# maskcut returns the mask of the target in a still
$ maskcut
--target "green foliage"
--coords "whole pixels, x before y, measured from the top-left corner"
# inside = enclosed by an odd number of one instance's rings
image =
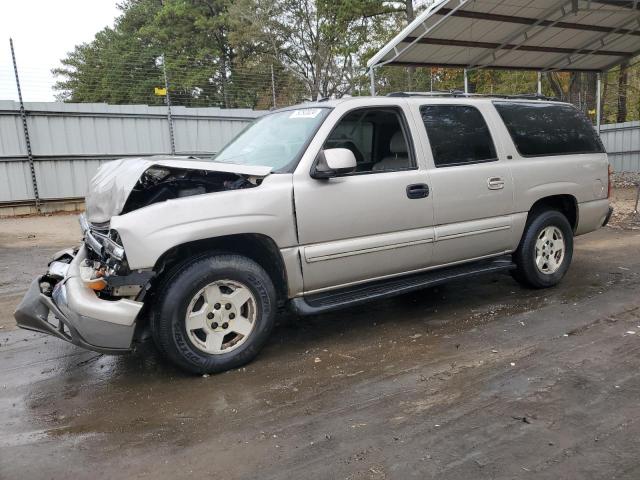
[[[124,0],[120,7],[122,13],[113,27],[100,31],[91,42],[76,46],[54,71],[60,79],[55,86],[59,100],[77,102],[107,102],[113,104],[164,104],[165,98],[154,95],[154,87],[164,87],[163,61],[167,73],[171,103],[179,105],[266,108],[293,104],[309,99],[369,94],[369,80],[365,62],[414,17],[412,1],[347,0]],[[381,94],[397,91],[461,90],[465,87],[461,69],[383,67],[376,70],[376,91]],[[608,121],[640,119],[640,65],[630,67],[626,76],[617,69],[604,76],[602,119]],[[553,72],[543,76],[543,93],[573,102],[594,118],[595,100],[595,75]],[[538,87],[535,72],[483,70],[469,73],[469,87],[472,92],[491,94],[534,93]]]
[[[162,86],[162,71],[159,66],[160,50],[146,38],[136,34],[144,27],[148,17],[160,6],[160,0],[137,1],[129,0],[120,7],[127,13],[119,18],[114,29],[106,28],[97,34],[92,42],[79,45],[62,62],[62,67],[53,70],[55,74],[65,78],[56,83],[54,88],[59,92],[58,99],[63,101],[82,102],[134,103],[157,104],[161,103],[161,99],[154,97],[154,86]]]
[[[278,104],[291,103],[309,98],[336,96],[352,93],[366,82],[362,66],[365,59],[388,38],[382,34],[382,26],[402,9],[402,5],[375,0],[311,1],[282,0],[277,2],[261,0],[127,0],[121,6],[122,13],[113,27],[99,32],[92,42],[77,46],[54,72],[60,79],[55,86],[60,101],[162,104],[165,99],[154,95],[154,87],[162,87],[164,83],[162,58],[165,59],[172,103],[184,105],[271,107],[273,102],[272,68]]]

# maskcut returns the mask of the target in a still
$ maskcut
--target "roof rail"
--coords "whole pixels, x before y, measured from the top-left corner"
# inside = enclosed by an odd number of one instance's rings
[[[405,92],[407,91],[391,92],[385,96],[392,97],[410,97],[433,96],[474,96],[477,94],[466,94],[462,91],[458,90],[434,90],[436,91],[424,92]]]
[[[514,99],[527,99],[549,101],[562,101],[556,97],[550,97],[534,93],[512,94],[488,94],[468,93],[458,90],[450,90],[448,91],[414,92],[392,92],[386,95],[388,97],[444,97],[489,98]]]

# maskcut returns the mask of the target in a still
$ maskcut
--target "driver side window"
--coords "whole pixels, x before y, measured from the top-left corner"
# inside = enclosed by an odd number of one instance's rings
[[[416,168],[414,157],[401,112],[395,108],[367,108],[353,111],[344,116],[334,129],[324,144],[323,149],[340,148],[349,149],[354,154],[357,164],[356,170],[352,175],[403,170]]]

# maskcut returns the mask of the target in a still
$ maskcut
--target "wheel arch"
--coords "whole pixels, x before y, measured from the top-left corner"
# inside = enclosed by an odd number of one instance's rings
[[[579,215],[578,203],[576,197],[570,194],[557,194],[543,197],[534,202],[528,211],[527,216],[527,223],[529,223],[535,216],[539,212],[547,210],[556,210],[561,212],[567,219],[574,233],[576,230],[578,225]]]
[[[279,305],[287,300],[287,273],[284,260],[278,247],[273,239],[263,234],[250,234],[236,234],[192,241],[177,245],[164,252],[158,259],[153,269],[157,274],[159,281],[174,274],[181,265],[212,252],[232,253],[244,256],[258,263],[270,276],[275,286]]]

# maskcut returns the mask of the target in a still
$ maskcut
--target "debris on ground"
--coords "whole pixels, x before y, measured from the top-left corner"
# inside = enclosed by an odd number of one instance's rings
[[[516,420],[520,421],[527,424],[531,424],[530,420],[525,416],[520,417],[516,416],[512,416],[513,419]]]
[[[640,172],[614,172],[611,177],[613,188],[631,188],[640,185]]]
[[[636,230],[640,230],[640,213],[636,211],[637,206],[636,204],[638,192],[637,187],[640,183],[640,174],[625,173],[616,175],[626,175],[625,180],[618,180],[618,183],[625,186],[614,189],[610,198],[610,202],[614,209],[609,224],[610,227],[615,229]]]

